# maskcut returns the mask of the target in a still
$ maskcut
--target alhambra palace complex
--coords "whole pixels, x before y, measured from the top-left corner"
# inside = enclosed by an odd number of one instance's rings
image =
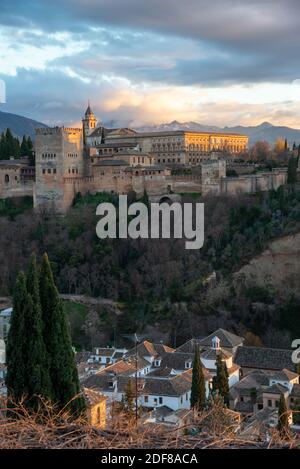
[[[10,160],[0,162],[0,197],[12,197],[26,195],[34,195],[34,208],[54,210],[63,213],[70,207],[76,194],[96,193],[104,191],[125,194],[133,191],[139,196],[145,192],[156,201],[166,194],[194,192],[220,194],[233,194],[277,188],[286,182],[286,171],[281,169],[266,173],[227,178],[225,154],[233,158],[248,148],[248,136],[238,134],[180,131],[140,133],[128,128],[109,129],[97,124],[97,120],[89,105],[82,121],[82,128],[72,128],[60,127],[36,129],[35,146],[35,167],[30,167],[27,160]]]

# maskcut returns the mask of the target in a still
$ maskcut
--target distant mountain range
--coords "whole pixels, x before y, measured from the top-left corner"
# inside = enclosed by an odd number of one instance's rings
[[[276,126],[266,122],[256,126],[248,126],[222,127],[203,125],[194,121],[184,122],[173,121],[173,122],[156,125],[149,125],[134,129],[140,132],[165,131],[184,130],[214,132],[220,132],[224,133],[229,132],[245,134],[249,136],[250,145],[259,140],[264,140],[273,145],[278,138],[286,138],[290,146],[295,142],[300,145],[300,129],[295,129],[283,126]],[[19,115],[0,111],[0,133],[9,127],[15,135],[21,138],[24,134],[29,135],[34,139],[34,129],[37,127],[47,127],[45,124]],[[119,126],[117,121],[106,123],[109,128],[113,127],[115,128]]]
[[[181,130],[215,132],[220,132],[224,133],[228,132],[239,133],[249,136],[249,141],[252,145],[255,141],[262,140],[268,141],[271,144],[275,143],[278,138],[286,138],[289,144],[293,146],[293,143],[300,144],[300,129],[295,129],[283,126],[276,126],[266,122],[256,126],[242,126],[228,127],[220,128],[222,127],[203,125],[194,121],[181,123],[177,121],[172,121],[174,122],[164,124],[145,126],[134,129],[141,132]]]
[[[0,111],[0,134],[9,127],[13,134],[21,139],[25,135],[29,136],[33,139],[35,134],[34,129],[38,127],[47,127],[46,125],[40,122],[18,115],[10,113]]]

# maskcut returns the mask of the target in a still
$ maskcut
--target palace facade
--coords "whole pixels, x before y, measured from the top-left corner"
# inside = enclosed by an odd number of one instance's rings
[[[226,159],[237,156],[248,149],[248,136],[234,134],[182,131],[139,133],[129,128],[109,129],[97,124],[97,120],[89,104],[82,121],[82,128],[57,127],[36,129],[35,144],[35,167],[31,167],[24,160],[4,161],[0,164],[0,198],[33,194],[35,209],[49,209],[63,213],[71,206],[75,196],[79,193],[83,195],[87,193],[107,192],[126,194],[133,191],[140,197],[145,192],[156,201],[167,194],[193,192],[219,194],[234,194],[242,192],[252,192],[277,188],[286,181],[286,172],[281,170],[236,178],[226,178]]]

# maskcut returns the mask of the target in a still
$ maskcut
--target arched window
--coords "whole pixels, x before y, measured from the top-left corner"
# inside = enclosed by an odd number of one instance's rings
[[[99,405],[97,408],[97,424],[100,424],[101,422],[100,407]]]
[[[8,183],[9,181],[9,176],[7,173],[5,176],[5,183]]]

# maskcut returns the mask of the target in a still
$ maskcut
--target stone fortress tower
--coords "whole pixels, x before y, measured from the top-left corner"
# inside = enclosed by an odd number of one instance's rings
[[[65,206],[65,199],[67,195],[65,188],[65,181],[67,177],[69,181],[84,176],[85,170],[85,165],[83,147],[83,129],[60,127],[42,128],[36,129],[35,147],[36,157],[36,181],[34,191],[34,206],[43,209],[54,209],[58,211],[63,211]]]

